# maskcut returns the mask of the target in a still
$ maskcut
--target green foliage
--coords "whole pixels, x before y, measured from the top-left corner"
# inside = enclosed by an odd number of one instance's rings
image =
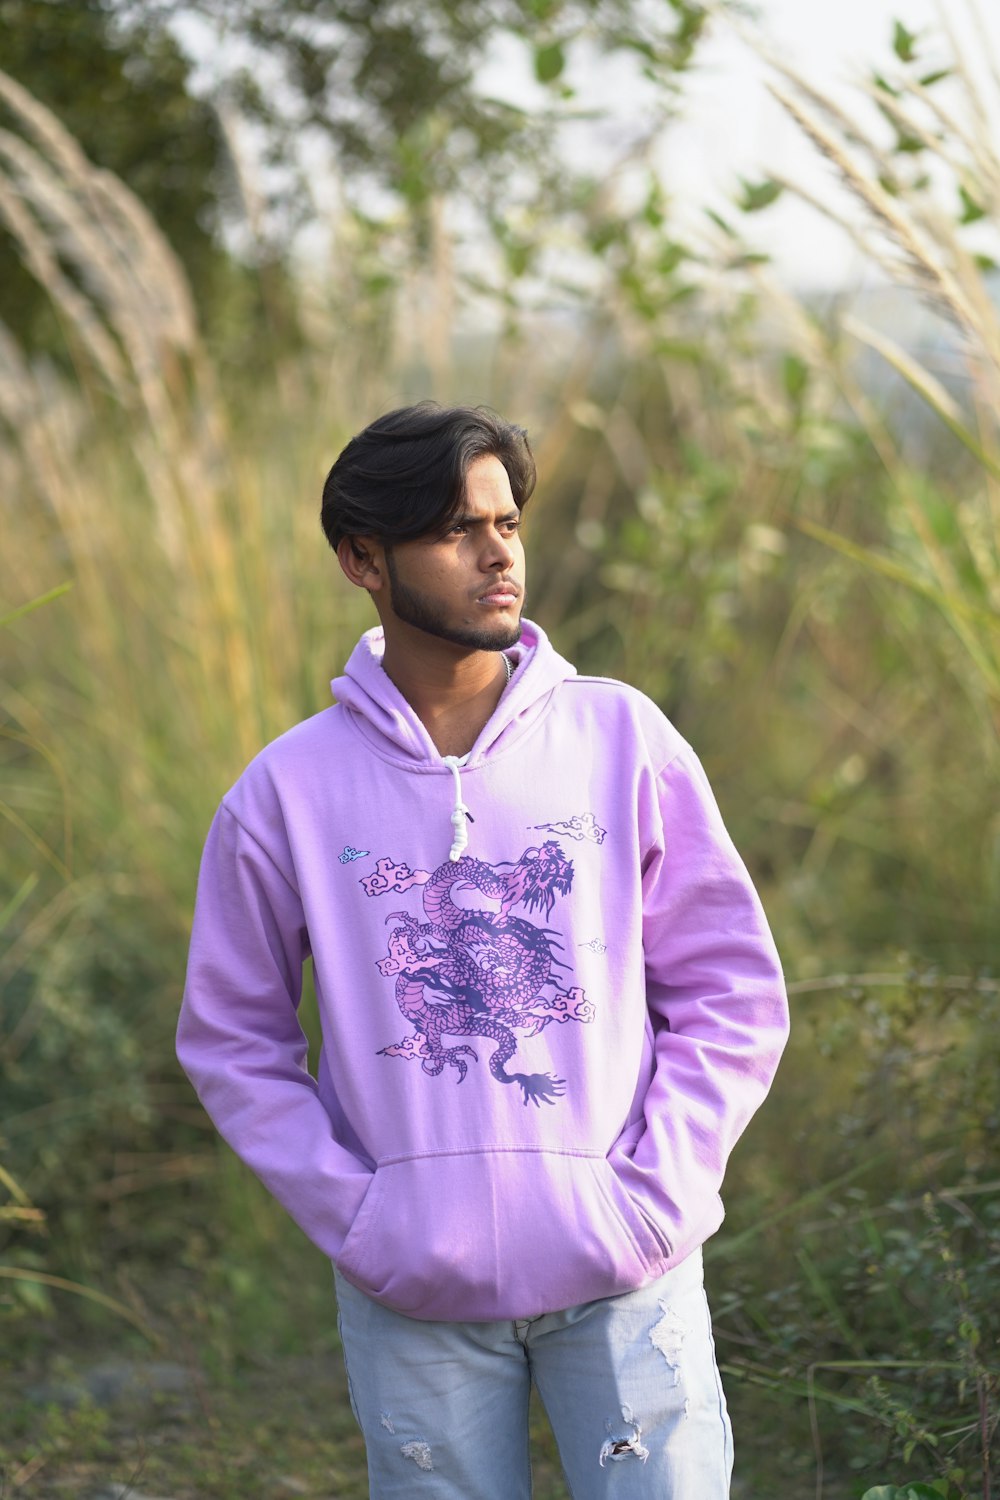
[[[541,82],[546,83],[554,82],[562,73],[565,67],[566,59],[563,47],[557,41],[536,47],[534,55],[534,69],[536,78]]]
[[[750,213],[759,211],[769,206],[778,199],[783,190],[781,184],[768,179],[758,184],[753,184],[744,180],[742,183],[743,191],[739,206],[743,212]]]
[[[739,1148],[734,1170],[747,1160],[754,1179],[735,1207],[729,1234],[709,1246],[719,1342],[737,1422],[745,1407],[759,1408],[768,1391],[774,1425],[785,1421],[787,1449],[811,1448],[821,1479],[851,1473],[861,1479],[917,1468],[947,1496],[974,1497],[978,1478],[996,1457],[1000,1401],[1000,1319],[994,1291],[1000,1260],[1000,1208],[992,1143],[997,1124],[996,1073],[1000,1058],[992,1039],[1000,992],[994,981],[964,987],[916,973],[900,988],[891,976],[857,976],[853,983],[796,985],[798,1028],[768,1111],[751,1129],[752,1152]],[[783,1196],[793,1180],[801,1184],[798,1197]]]
[[[998,165],[991,146],[978,154],[978,89],[961,55],[950,68],[917,80],[914,73],[917,37],[897,21],[893,47],[904,68],[891,82],[876,72],[870,96],[895,137],[888,145],[793,71],[771,60],[792,90],[777,94],[795,123],[835,166],[843,188],[862,206],[876,239],[867,240],[840,210],[831,213],[863,247],[953,325],[971,392],[962,403],[928,367],[889,337],[849,317],[843,320],[842,333],[874,349],[972,456],[980,484],[957,505],[951,492],[931,498],[895,436],[862,388],[847,358],[844,339],[817,339],[814,329],[800,328],[814,361],[827,367],[879,453],[897,495],[894,546],[876,549],[821,526],[811,532],[867,568],[919,591],[938,606],[966,655],[964,677],[991,722],[987,753],[995,756],[1000,740],[1000,572],[992,488],[999,476],[996,390],[1000,384],[1000,321],[986,277],[994,257],[971,253],[963,232],[971,225],[1000,229],[997,205],[980,184]],[[944,111],[928,88],[947,72],[963,84],[958,116]],[[935,173],[919,165],[908,169],[889,158],[926,153],[933,158]]]
[[[862,1500],[943,1500],[947,1500],[949,1488],[945,1482],[944,1488],[939,1484],[926,1484],[918,1482],[904,1484],[903,1486],[879,1485],[865,1491]]]
[[[914,61],[917,55],[916,50],[917,34],[909,32],[903,23],[897,20],[894,24],[893,37],[893,49],[896,55],[902,62],[907,63]]]
[[[668,7],[640,12],[627,0],[512,0],[487,8],[471,0],[433,0],[416,8],[396,3],[361,7],[343,0],[292,0],[278,8],[261,0],[197,0],[185,13],[202,21],[221,41],[212,61],[216,89],[261,133],[267,160],[280,163],[282,170],[254,189],[269,200],[276,213],[256,229],[269,254],[282,259],[290,225],[316,212],[297,145],[304,132],[327,139],[348,201],[355,210],[380,202],[380,221],[390,234],[397,206],[409,210],[410,251],[417,265],[434,258],[432,219],[444,203],[461,204],[463,217],[495,222],[524,203],[543,205],[551,231],[571,213],[580,178],[556,148],[562,124],[578,116],[572,88],[563,81],[574,54],[582,45],[641,58],[646,77],[667,93],[690,64],[708,18],[701,6],[675,0]],[[547,108],[530,112],[484,94],[477,81],[477,69],[500,41],[509,44],[548,94]],[[169,27],[174,8],[162,0],[138,0],[129,12],[150,36]],[[260,82],[261,59],[278,84],[265,88]]]
[[[9,1401],[5,1406],[5,1425],[0,1437],[0,1483],[9,1474],[19,1472],[26,1476],[46,1462],[62,1460],[72,1462],[83,1456],[108,1459],[114,1454],[114,1436],[112,1432],[110,1414],[86,1400],[68,1409],[53,1403],[45,1407],[30,1445],[22,1447],[24,1428],[29,1425],[29,1414],[19,1402]]]
[[[487,400],[530,424],[545,482],[529,527],[533,612],[582,668],[630,678],[660,701],[704,756],[730,825],[762,889],[792,981],[795,1032],[774,1096],[738,1151],[728,1181],[729,1226],[710,1248],[719,1341],[753,1492],[821,1486],[831,1500],[909,1473],[951,1500],[972,1495],[995,1439],[998,1239],[996,906],[1000,884],[990,660],[996,594],[992,435],[887,341],[869,346],[940,419],[916,464],[845,354],[860,338],[802,307],[775,338],[761,338],[760,258],[726,219],[721,273],[680,240],[656,173],[634,171],[635,212],[598,182],[575,181],[556,200],[491,198],[507,325],[497,341],[455,352],[446,316],[428,337],[426,281],[406,295],[414,235],[447,271],[438,196],[477,188],[455,163],[503,161],[504,140],[456,136],[468,46],[429,60],[409,101],[388,99],[373,55],[365,108],[386,110],[384,172],[400,203],[386,219],[345,208],[327,286],[298,293],[311,340],[261,379],[246,354],[260,333],[261,298],[229,288],[238,334],[220,364],[158,311],[129,269],[159,254],[151,228],[120,258],[115,301],[79,272],[90,302],[59,304],[74,337],[79,381],[56,379],[21,360],[1,429],[12,541],[0,556],[7,643],[0,780],[8,816],[0,895],[9,946],[0,963],[0,1063],[8,1108],[0,1201],[1,1263],[24,1274],[0,1282],[0,1324],[38,1353],[57,1314],[89,1338],[149,1302],[153,1322],[229,1380],[264,1358],[331,1346],[328,1272],[242,1167],[217,1153],[170,1053],[199,845],[217,799],[261,743],[327,701],[327,683],[367,617],[332,581],[315,517],[321,474],[346,437],[375,411],[428,392]],[[265,1487],[229,1421],[216,1442],[178,1444],[220,1495]],[[600,26],[622,17],[535,0],[511,13],[535,45],[558,35],[569,68],[576,17]],[[702,12],[675,3],[671,38],[631,43],[663,81],[701,32]],[[441,14],[385,11],[377,18],[399,58],[441,36]],[[304,91],[325,107],[323,53],[340,33],[299,42],[288,25]],[[565,321],[520,316],[526,283],[543,299],[587,311],[564,340]],[[73,591],[35,615],[24,604],[70,583]],[[357,1452],[343,1493],[364,1493]],[[108,1301],[67,1293],[74,1276]],[[98,347],[114,377],[94,379]],[[550,270],[553,223],[564,253]]]
[[[987,211],[971,195],[965,185],[960,183],[959,190],[961,205],[961,211],[959,222],[963,225],[974,223],[985,217]]]

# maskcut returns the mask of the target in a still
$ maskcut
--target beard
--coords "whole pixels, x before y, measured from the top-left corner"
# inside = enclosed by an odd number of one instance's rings
[[[521,618],[512,621],[501,620],[492,625],[473,626],[469,625],[456,626],[449,623],[442,608],[434,601],[401,580],[394,566],[391,551],[385,553],[390,590],[390,604],[398,620],[426,633],[454,644],[474,650],[502,651],[516,644],[521,638]]]

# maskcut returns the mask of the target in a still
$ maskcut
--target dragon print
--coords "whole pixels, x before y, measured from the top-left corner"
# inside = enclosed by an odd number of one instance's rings
[[[488,1067],[496,1082],[519,1086],[524,1104],[552,1103],[565,1092],[565,1081],[549,1073],[507,1072],[507,1067],[517,1047],[517,1033],[531,1038],[553,1021],[592,1021],[595,1008],[578,986],[563,991],[553,976],[554,969],[565,967],[557,956],[560,946],[551,930],[514,912],[516,908],[550,917],[557,898],[570,893],[574,867],[554,839],[536,847],[526,848],[517,862],[492,864],[468,856],[444,863],[430,874],[383,857],[360,883],[369,897],[422,886],[423,922],[406,911],[394,911],[385,919],[396,923],[389,936],[388,951],[377,963],[380,974],[395,978],[395,1002],[413,1030],[400,1042],[381,1049],[379,1055],[419,1059],[423,1072],[434,1077],[451,1067],[461,1083],[480,1055],[467,1043],[445,1045],[445,1038],[480,1037],[495,1044]],[[452,898],[460,892],[478,892],[482,904],[460,905]]]

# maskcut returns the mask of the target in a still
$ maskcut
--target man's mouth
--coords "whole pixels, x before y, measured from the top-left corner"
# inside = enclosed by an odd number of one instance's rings
[[[519,592],[515,585],[496,585],[487,593],[478,597],[477,603],[496,606],[505,606],[515,603],[519,596]]]

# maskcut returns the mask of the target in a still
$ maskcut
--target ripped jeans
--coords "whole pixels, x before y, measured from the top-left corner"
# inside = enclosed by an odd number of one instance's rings
[[[549,1417],[573,1500],[724,1500],[729,1494],[733,1440],[716,1361],[699,1250],[658,1280],[637,1291],[521,1321],[453,1323],[414,1320],[381,1306],[336,1276],[339,1321],[353,1409],[366,1441],[371,1500],[425,1497],[429,1500],[529,1500],[528,1402],[533,1381]]]

